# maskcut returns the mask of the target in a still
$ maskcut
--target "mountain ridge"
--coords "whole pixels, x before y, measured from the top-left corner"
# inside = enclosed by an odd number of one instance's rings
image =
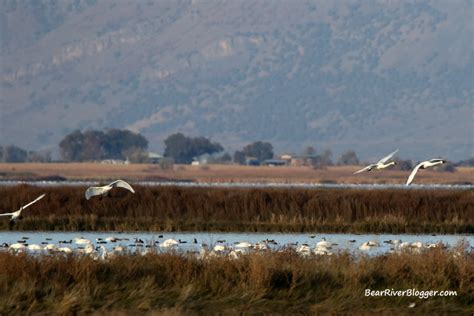
[[[128,128],[147,136],[152,149],[163,150],[163,140],[173,132],[210,137],[231,151],[256,140],[271,141],[277,152],[297,152],[310,145],[319,149],[330,148],[336,153],[353,148],[363,159],[375,157],[398,146],[402,156],[417,159],[434,156],[462,159],[474,155],[473,136],[473,80],[474,66],[472,2],[420,1],[398,5],[390,1],[369,1],[362,3],[350,1],[261,1],[257,2],[225,1],[121,2],[87,1],[44,2],[40,7],[35,2],[3,1],[1,10],[3,18],[1,52],[0,144],[12,143],[32,149],[56,148],[61,138],[76,129]]]

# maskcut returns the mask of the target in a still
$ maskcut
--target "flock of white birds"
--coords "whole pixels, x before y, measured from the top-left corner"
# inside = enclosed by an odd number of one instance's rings
[[[376,163],[368,165],[368,166],[353,173],[357,174],[365,171],[380,170],[387,168],[393,165],[397,165],[395,161],[391,160],[398,151],[398,149],[381,159]],[[420,169],[426,169],[438,165],[446,163],[448,161],[438,158],[429,160],[423,161],[416,165],[409,176],[407,180],[406,185],[410,185],[413,181],[415,176]]]
[[[94,241],[86,238],[75,238],[71,240],[62,240],[57,244],[52,243],[50,237],[40,244],[27,244],[29,237],[25,237],[10,245],[4,243],[0,245],[0,249],[6,249],[18,253],[41,254],[69,254],[86,255],[96,259],[108,259],[117,255],[145,255],[151,253],[158,253],[171,250],[176,252],[194,255],[201,259],[215,257],[223,257],[235,259],[245,254],[258,253],[269,251],[293,251],[302,256],[330,256],[341,250],[348,250],[344,246],[340,247],[338,243],[332,242],[323,237],[312,246],[308,243],[293,243],[279,244],[274,240],[268,239],[253,243],[243,241],[227,244],[225,240],[218,240],[214,245],[199,244],[195,237],[191,243],[192,251],[180,247],[188,242],[180,239],[176,240],[171,238],[161,241],[149,240],[144,242],[140,237],[131,239],[110,236],[105,238],[98,238]],[[389,248],[388,252],[394,252],[409,251],[413,253],[420,253],[423,249],[438,248],[448,248],[442,243],[423,243],[419,241],[413,242],[403,242],[399,239],[392,239],[383,241]],[[359,245],[356,249],[362,252],[376,250],[382,246],[378,241],[366,241]],[[355,244],[357,240],[345,240],[345,243]],[[113,245],[109,250],[104,244]],[[316,238],[315,234],[309,238]],[[157,238],[163,238],[162,234]]]
[[[44,246],[36,244],[27,245],[26,240],[19,241],[10,245],[4,243],[1,247],[20,252],[26,251],[33,252],[54,252],[71,253],[75,252],[90,255],[99,258],[106,258],[117,254],[129,252],[126,247],[121,245],[114,247],[112,252],[102,245],[94,245],[92,241],[82,238],[75,238],[74,243],[79,246],[75,248],[64,246],[65,243],[73,243],[73,241],[64,241],[57,245],[45,242]],[[276,244],[271,240],[266,240],[253,244],[246,242],[239,242],[232,246],[226,245],[219,242],[211,249],[203,243],[199,256],[204,256],[223,255],[233,257],[237,257],[241,254],[251,251],[269,250],[268,244]],[[316,243],[315,247],[311,248],[309,244],[303,244],[299,245],[295,244],[286,246],[294,247],[297,253],[304,255],[332,255],[331,249],[338,245],[323,239]],[[107,196],[110,191],[114,188],[123,188],[135,194],[135,191],[130,184],[122,180],[117,180],[107,185],[101,186],[89,187],[85,192],[85,198],[88,200],[95,196]],[[130,246],[135,246],[135,252],[139,251],[140,254],[147,254],[157,247],[162,248],[177,248],[184,241],[172,239],[167,239],[158,244],[154,242],[145,246],[143,240],[135,239],[135,243]],[[392,251],[406,249],[419,250],[423,248],[439,247],[442,244],[433,244],[425,245],[420,242],[408,243],[404,243],[399,240],[391,240],[385,242],[393,245]],[[355,172],[355,174],[367,171],[377,170],[381,170],[396,164],[396,162],[391,160],[398,150],[396,150],[387,156],[381,159],[377,162]],[[433,159],[424,161],[415,166],[408,179],[405,185],[410,185],[419,170],[446,163],[445,159]],[[0,216],[10,216],[10,224],[12,225],[22,218],[22,211],[28,207],[44,198],[46,194],[42,194],[31,202],[21,207],[15,212],[0,214]],[[364,251],[368,251],[380,246],[378,242],[368,241],[360,245],[358,249]],[[96,240],[97,244],[112,243],[123,240],[116,237],[109,237],[104,240],[100,239]],[[198,243],[195,238],[193,243]]]
[[[85,192],[85,198],[88,200],[93,197],[102,195],[107,196],[110,191],[114,188],[123,188],[135,194],[135,192],[131,185],[122,180],[117,180],[104,186],[89,187]],[[368,172],[374,170],[382,170],[396,164],[396,162],[391,160],[398,151],[398,149],[381,159],[377,163],[371,164],[353,173],[356,174],[366,171]],[[447,161],[443,159],[437,158],[432,160],[423,161],[416,165],[409,176],[406,185],[410,185],[412,183],[415,176],[420,169],[424,169],[446,163]],[[22,219],[21,213],[26,208],[42,199],[46,195],[43,194],[31,202],[21,207],[15,212],[0,214],[0,216],[11,216],[10,223],[13,224],[18,220]]]
[[[89,187],[85,193],[85,197],[88,201],[92,197],[102,195],[107,196],[112,189],[113,188],[118,187],[126,189],[135,194],[135,192],[131,185],[126,182],[122,180],[117,180],[105,186]],[[15,212],[7,213],[0,214],[0,216],[11,216],[10,222],[13,226],[17,221],[22,219],[22,211],[31,205],[35,203],[44,198],[46,194],[42,194],[31,202],[21,207]]]

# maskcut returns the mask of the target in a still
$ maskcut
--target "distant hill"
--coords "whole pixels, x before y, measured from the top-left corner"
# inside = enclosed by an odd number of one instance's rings
[[[163,150],[163,138],[174,132],[210,137],[232,151],[252,141],[261,140],[273,142],[277,152],[301,152],[305,146],[312,145],[319,149],[330,148],[336,153],[353,148],[362,159],[379,158],[398,147],[403,158],[422,159],[440,156],[458,160],[474,156],[474,88],[473,1],[468,1],[292,1],[131,1],[85,0],[38,1],[2,0],[0,6],[0,93],[0,144],[15,144],[29,149],[56,148],[63,135],[77,129],[128,128],[146,135],[153,149]]]

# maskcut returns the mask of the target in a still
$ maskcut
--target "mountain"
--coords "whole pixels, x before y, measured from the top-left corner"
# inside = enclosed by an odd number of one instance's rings
[[[254,140],[271,141],[278,152],[301,152],[305,146],[313,145],[319,150],[330,148],[336,153],[353,148],[363,160],[379,158],[396,148],[400,148],[400,156],[417,160],[442,156],[451,159],[461,159],[474,156],[473,94],[474,88],[473,1],[463,1],[300,1],[247,1],[241,0],[223,1],[169,0],[157,1],[61,0],[39,1],[2,0],[0,7],[0,87],[0,144],[15,144],[30,149],[55,149],[64,135],[76,129],[128,128],[146,135],[152,149],[163,150],[163,141],[169,134],[180,131],[191,136],[205,136],[220,142],[231,152]]]

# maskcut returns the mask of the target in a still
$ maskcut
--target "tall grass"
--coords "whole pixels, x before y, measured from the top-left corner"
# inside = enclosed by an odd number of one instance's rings
[[[14,229],[25,230],[141,230],[174,231],[184,230],[215,231],[307,232],[311,231],[332,232],[417,233],[474,233],[474,190],[398,190],[394,189],[378,190],[340,189],[291,189],[273,188],[269,189],[231,188],[136,187],[136,195],[120,189],[112,191],[110,197],[97,197],[87,201],[84,197],[85,187],[56,187],[44,188],[22,185],[0,188],[0,210],[8,211],[15,210],[44,191],[47,195],[44,199],[24,211],[24,219],[17,224]],[[0,220],[0,229],[8,229],[8,219],[4,218]]]
[[[426,313],[430,312],[468,314],[474,312],[474,256],[472,251],[457,257],[440,249],[433,249],[417,255],[407,253],[355,258],[346,253],[325,257],[315,257],[303,258],[291,251],[247,255],[235,260],[217,257],[201,260],[191,256],[171,254],[151,254],[144,256],[119,256],[107,261],[98,261],[84,257],[43,256],[38,257],[0,253],[0,314],[52,313],[71,314],[80,314],[98,311],[113,313],[131,311],[172,311],[185,314],[196,312],[236,312],[303,313],[309,314],[333,312],[346,313],[362,312],[404,314],[410,312]],[[390,289],[404,290],[413,288],[420,290],[448,290],[457,291],[457,296],[422,299],[415,297],[365,297],[365,289],[378,290]],[[408,307],[413,301],[417,305],[413,310]]]

